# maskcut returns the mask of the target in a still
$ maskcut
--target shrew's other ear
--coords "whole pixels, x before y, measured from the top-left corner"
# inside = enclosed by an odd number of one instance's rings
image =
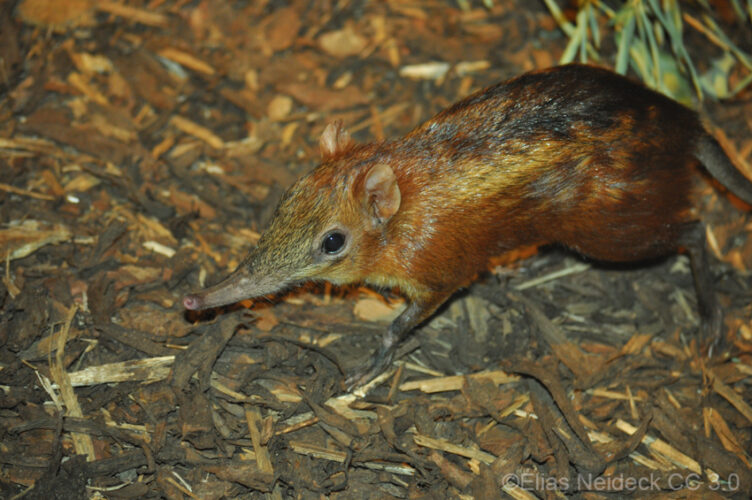
[[[372,217],[377,224],[383,224],[391,218],[399,209],[401,202],[401,194],[396,177],[391,167],[383,163],[379,163],[370,168],[366,175],[364,185],[364,201]]]
[[[336,121],[328,124],[322,133],[319,143],[322,159],[325,160],[338,154],[346,150],[351,146],[352,142],[351,138],[347,130],[345,129],[341,120]]]

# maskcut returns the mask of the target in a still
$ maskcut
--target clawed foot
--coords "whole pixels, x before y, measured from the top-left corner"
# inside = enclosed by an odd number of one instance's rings
[[[347,392],[351,392],[356,389],[366,384],[385,371],[391,364],[394,358],[395,350],[391,348],[382,348],[371,360],[368,366],[363,369],[358,370],[347,378],[345,382]]]
[[[700,331],[703,343],[707,345],[708,349],[707,356],[711,357],[715,354],[722,352],[728,345],[724,334],[723,315],[719,306],[710,311],[712,312],[705,317],[701,317]]]

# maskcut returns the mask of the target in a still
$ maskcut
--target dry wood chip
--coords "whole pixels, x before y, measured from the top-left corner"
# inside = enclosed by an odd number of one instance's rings
[[[582,351],[578,345],[569,341],[559,327],[547,318],[541,309],[532,301],[526,298],[522,297],[530,316],[535,322],[542,336],[549,344],[558,359],[568,368],[573,372],[578,379],[587,379],[600,369],[602,363],[597,356],[589,355]]]
[[[214,363],[221,352],[234,333],[239,321],[235,315],[231,314],[222,318],[209,329],[198,339],[192,343],[188,349],[177,354],[171,379],[171,385],[179,390],[185,387],[190,379],[197,371],[202,370],[201,375],[208,376]]]
[[[99,178],[89,174],[84,173],[76,176],[63,187],[63,191],[66,193],[83,193],[98,185],[102,182]]]
[[[436,450],[432,450],[428,455],[428,459],[435,463],[439,468],[443,477],[452,484],[461,489],[465,489],[474,478],[472,473],[464,470],[457,465],[443,457],[443,455]]]
[[[178,115],[174,115],[170,120],[171,124],[182,131],[197,138],[202,140],[215,149],[223,149],[225,144],[223,140],[217,136],[207,128],[199,125],[192,121]]]
[[[430,449],[439,450],[468,458],[477,460],[482,463],[489,465],[493,463],[497,457],[489,453],[483,451],[479,449],[456,445],[445,439],[434,438],[416,433],[413,437],[416,444]]]
[[[272,308],[262,308],[253,312],[257,318],[256,322],[254,324],[255,327],[264,332],[268,332],[274,329],[279,323],[278,319]]]
[[[8,259],[13,260],[23,258],[33,253],[37,250],[47,245],[53,245],[70,239],[73,235],[67,227],[60,225],[54,225],[46,223],[42,221],[30,220],[25,220],[23,223],[0,230],[0,256],[3,260]]]
[[[420,80],[438,80],[445,77],[450,68],[450,64],[445,62],[430,62],[427,63],[403,66],[399,71],[400,76],[411,79]]]
[[[505,37],[506,32],[502,27],[495,24],[484,23],[482,24],[467,24],[463,26],[463,29],[470,34],[480,39],[485,43],[493,43],[497,42]]]
[[[323,33],[318,40],[320,46],[325,52],[334,57],[341,58],[356,55],[363,51],[368,43],[367,39],[355,32],[349,23],[344,29]]]
[[[172,248],[162,244],[156,241],[151,240],[143,243],[143,247],[151,251],[159,254],[164,256],[168,258],[172,258],[176,254],[176,250]]]
[[[197,212],[201,219],[214,219],[216,216],[216,209],[202,200],[194,194],[189,194],[179,190],[176,185],[171,185],[169,191],[169,201],[171,205],[175,207],[180,214],[187,214],[193,212]]]
[[[216,72],[213,67],[204,61],[184,51],[172,47],[168,47],[159,51],[158,54],[163,57],[194,71],[208,75],[214,75]]]
[[[102,132],[103,135],[125,143],[131,143],[138,139],[138,135],[133,122],[116,124],[116,118],[114,113],[109,113],[106,115],[103,113],[94,113],[90,115],[90,124]]]
[[[57,174],[48,169],[41,172],[41,180],[46,184],[53,195],[60,197],[66,194],[64,189],[57,179]]]
[[[723,397],[737,409],[748,421],[752,423],[752,408],[748,403],[744,401],[740,395],[735,392],[732,388],[722,382],[720,378],[710,371],[709,375],[711,376],[713,390]]]
[[[511,427],[499,425],[495,421],[490,424],[490,429],[481,431],[477,433],[478,443],[481,448],[499,457],[499,459],[516,467],[520,461],[512,459],[519,454],[524,454],[524,449],[527,445],[526,440],[522,433]],[[500,463],[495,466],[501,466]]]
[[[270,120],[275,121],[280,121],[289,115],[293,106],[293,101],[290,97],[282,95],[276,95],[270,102],[267,108],[267,114]]]
[[[578,428],[565,419],[567,408],[558,408],[550,394],[551,388],[543,386],[536,381],[530,381],[528,385],[531,399],[538,419],[554,452],[560,473],[567,469],[563,462],[570,462],[580,469],[599,476],[605,468],[605,462],[598,452],[594,449],[588,436],[578,418],[576,422]]]
[[[92,54],[85,52],[79,52],[69,51],[68,53],[78,70],[83,73],[89,75],[95,73],[108,73],[114,71],[114,66],[111,60],[105,56],[100,54]]]
[[[392,321],[404,308],[404,304],[400,303],[390,304],[382,300],[374,298],[364,298],[357,301],[353,309],[353,313],[360,319],[367,321]]]
[[[390,7],[396,12],[404,16],[415,19],[420,20],[426,20],[430,14],[424,9],[418,6],[414,6],[408,3],[394,2]]]
[[[610,362],[618,356],[640,353],[644,347],[650,343],[654,335],[650,334],[642,334],[636,333],[631,337],[627,343],[623,345],[619,352],[608,359],[606,362]]]
[[[166,244],[177,246],[178,242],[174,237],[171,231],[155,218],[138,213],[136,218],[140,236],[141,235],[146,239],[162,240]]]
[[[399,389],[403,391],[418,390],[427,393],[431,393],[460,390],[465,382],[465,378],[489,379],[496,384],[502,384],[519,381],[519,376],[512,375],[500,370],[494,371],[483,371],[468,375],[463,375],[440,377],[406,382],[400,385]]]
[[[119,164],[127,157],[133,155],[133,150],[127,145],[109,138],[102,134],[93,125],[82,125],[71,123],[68,113],[59,109],[49,108],[37,108],[24,122],[19,124],[19,128],[29,133],[35,133],[55,140],[114,164]]]
[[[81,73],[73,72],[68,75],[67,81],[76,89],[89,99],[98,104],[105,107],[110,105],[109,101],[106,96],[93,87],[88,80]]]
[[[473,296],[469,296],[464,299],[463,303],[467,310],[467,318],[472,332],[476,342],[482,344],[486,342],[490,332],[490,324],[492,316],[491,311],[492,307],[491,303],[482,298]]]
[[[499,419],[501,411],[507,409],[515,397],[515,393],[511,390],[502,390],[493,382],[486,378],[466,378],[465,383],[461,390],[464,397],[473,405],[481,408],[494,418]]]
[[[265,43],[274,51],[282,51],[292,46],[296,39],[302,23],[299,15],[295,8],[291,7],[285,7],[277,10],[267,18],[265,32]]]
[[[601,397],[609,399],[613,399],[625,401],[634,401],[632,400],[643,401],[639,396],[633,396],[630,394],[625,394],[610,390],[598,388],[587,390],[587,393],[595,397]]]
[[[220,462],[216,464],[206,465],[200,465],[201,469],[209,473],[215,474],[218,478],[239,483],[249,488],[263,492],[270,492],[275,478],[273,474],[261,471],[255,462],[228,461]]]
[[[703,416],[710,424],[720,440],[724,448],[738,456],[747,466],[752,469],[752,465],[744,449],[740,446],[739,441],[733,433],[726,422],[721,413],[711,408],[705,407],[703,410]]]
[[[311,84],[299,83],[283,83],[278,86],[280,91],[288,94],[305,105],[312,109],[322,111],[331,111],[345,109],[360,105],[367,104],[369,100],[368,96],[362,93],[360,89],[354,86],[350,86],[340,90],[331,90]]]
[[[174,355],[125,361],[93,366],[74,372],[69,373],[70,383],[75,387],[121,382],[151,382],[166,379],[174,360]]]
[[[35,25],[46,26],[56,31],[63,31],[69,27],[91,26],[95,23],[92,10],[93,0],[67,0],[63,2],[56,0],[23,0],[17,7],[18,13],[23,21]]]
[[[83,413],[72,385],[69,377],[64,368],[64,359],[65,345],[68,339],[68,333],[74,317],[78,309],[76,305],[72,305],[69,310],[63,324],[63,330],[57,337],[56,353],[54,359],[50,359],[50,371],[53,380],[57,385],[66,408],[66,415],[73,417],[83,417]],[[88,461],[92,461],[96,459],[96,454],[91,436],[88,434],[73,432],[71,433],[76,453],[85,455]]]
[[[2,278],[2,282],[5,286],[8,294],[13,300],[20,295],[22,291],[23,282],[20,283],[20,287],[16,283],[13,277],[10,272],[10,260],[8,256],[6,256],[5,265],[5,273]]]
[[[266,110],[261,104],[255,92],[246,88],[241,89],[223,88],[219,91],[221,96],[253,117],[259,119],[266,114]]]
[[[748,179],[752,179],[752,166],[736,148],[735,144],[727,136],[723,129],[716,127],[712,127],[711,133],[717,140],[734,164]]]
[[[575,411],[572,403],[567,396],[559,379],[550,372],[545,370],[539,365],[527,360],[517,359],[512,363],[511,361],[507,363],[509,371],[520,373],[533,377],[543,384],[553,399],[556,405],[571,428],[584,445],[589,445],[590,442],[586,432]]]
[[[3,183],[0,183],[0,190],[27,197],[49,201],[53,201],[58,198],[54,196],[27,190],[18,188],[14,186]]]
[[[699,463],[686,455],[680,452],[664,441],[647,435],[641,440],[649,449],[679,466],[690,470],[698,474],[703,473]],[[633,426],[625,421],[618,419],[616,423],[616,427],[627,434],[631,435],[637,432],[638,428]]]
[[[117,2],[104,1],[100,0],[96,4],[97,10],[109,13],[129,20],[149,26],[158,27],[166,27],[168,23],[168,17],[159,13],[136,8]]]
[[[150,333],[128,329],[113,323],[99,325],[95,327],[101,334],[128,346],[152,356],[159,357],[170,355],[175,352],[152,340]]]
[[[347,453],[325,447],[315,445],[310,443],[292,440],[287,443],[293,451],[297,453],[317,458],[343,463],[347,458]]]
[[[120,267],[116,270],[108,272],[107,276],[115,282],[115,286],[116,290],[141,284],[150,283],[161,280],[163,269],[159,267],[149,267],[142,265],[137,265],[125,265]]]
[[[263,426],[260,413],[257,407],[247,405],[245,411],[246,419],[256,457],[257,464],[262,473],[274,474],[274,471],[269,454],[268,448],[262,445],[260,431]]]
[[[465,61],[457,63],[455,67],[455,70],[459,76],[462,76],[473,73],[482,72],[492,67],[490,61],[484,60],[479,61]]]
[[[231,498],[236,487],[231,481],[221,481],[209,476],[202,479],[192,484],[192,498],[201,499],[214,499]],[[145,496],[148,489],[145,489],[143,493],[131,495],[124,495],[125,498],[141,498]],[[122,489],[117,493],[122,494]]]
[[[28,151],[28,152],[54,156],[65,156],[52,141],[41,138],[17,136],[12,138],[4,138],[0,137],[0,150],[5,150],[14,155],[19,155],[19,151]]]

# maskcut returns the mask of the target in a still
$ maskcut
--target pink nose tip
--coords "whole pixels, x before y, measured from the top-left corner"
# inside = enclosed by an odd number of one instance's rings
[[[199,300],[197,299],[199,298],[194,295],[188,295],[183,298],[183,304],[185,308],[189,310],[193,310],[198,309],[199,305]]]

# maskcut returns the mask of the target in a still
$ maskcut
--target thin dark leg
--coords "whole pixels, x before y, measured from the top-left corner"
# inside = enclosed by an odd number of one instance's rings
[[[719,347],[723,342],[723,313],[714,288],[713,277],[709,265],[707,245],[704,225],[696,221],[687,232],[681,242],[688,253],[696,291],[701,324],[701,329],[704,339],[711,342],[711,347]]]
[[[382,344],[365,369],[358,370],[346,380],[346,385],[349,391],[365,384],[387,369],[394,359],[396,351],[400,344],[412,333],[413,329],[432,314],[448,295],[435,296],[430,304],[413,302],[392,322],[382,337]]]

